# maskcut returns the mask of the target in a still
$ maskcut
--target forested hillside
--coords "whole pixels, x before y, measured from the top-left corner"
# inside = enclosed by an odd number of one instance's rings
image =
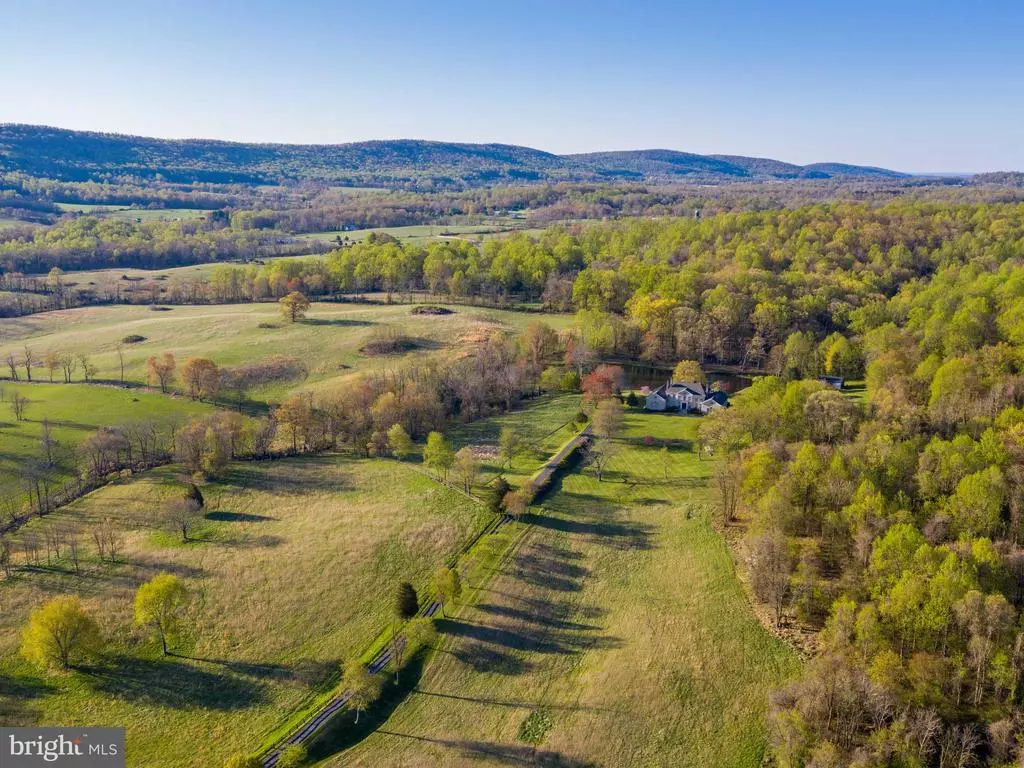
[[[0,126],[0,171],[15,171],[66,181],[105,180],[116,177],[134,177],[179,182],[263,184],[291,180],[313,180],[349,185],[451,187],[561,180],[667,180],[693,178],[720,181],[761,178],[901,177],[895,171],[832,163],[802,167],[776,161],[741,157],[707,156],[664,150],[559,156],[531,148],[499,144],[471,144],[409,140],[375,141],[330,145],[248,144],[200,139],[170,140],[5,123]]]

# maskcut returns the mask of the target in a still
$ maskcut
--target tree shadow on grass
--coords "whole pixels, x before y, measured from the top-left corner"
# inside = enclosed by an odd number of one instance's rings
[[[205,573],[204,569],[182,563],[169,560],[157,560],[139,556],[128,563],[135,568],[155,574],[165,572],[184,578],[195,579],[202,577]]]
[[[529,672],[532,668],[532,664],[504,649],[492,647],[476,641],[464,641],[449,653],[462,664],[476,672],[512,676],[518,676]]]
[[[341,710],[330,719],[316,737],[307,745],[309,762],[314,763],[353,746],[378,729],[386,722],[397,708],[418,685],[421,680],[427,656],[421,651],[410,658],[397,679],[393,675],[388,674],[380,697],[369,709],[361,713],[356,724],[356,713],[347,709]]]
[[[340,662],[304,659],[291,664],[285,664],[250,662],[239,660],[209,658],[171,653],[175,657],[219,666],[232,673],[248,677],[272,680],[276,682],[306,686],[317,686],[330,677],[338,669]]]
[[[352,487],[351,476],[339,470],[337,458],[323,455],[303,455],[268,463],[235,463],[217,480],[220,485],[246,490],[272,491],[276,493],[307,493],[318,490],[341,490]],[[311,470],[330,467],[332,472],[318,475]]]
[[[296,322],[297,324],[311,326],[329,326],[352,327],[369,327],[376,324],[372,321],[344,318],[306,318]]]
[[[246,522],[250,523],[270,521],[277,519],[271,516],[255,514],[225,511],[218,510],[209,512],[205,515],[205,519],[222,522]]]
[[[488,762],[495,765],[550,768],[598,768],[598,764],[568,756],[558,752],[540,749],[526,745],[508,744],[468,740],[453,740],[437,739],[401,733],[382,729],[379,734],[404,738],[448,748],[457,752],[461,758],[475,762]]]
[[[170,658],[166,660],[153,660],[119,656],[109,667],[96,667],[83,669],[92,679],[92,687],[98,692],[131,702],[165,706],[177,709],[200,708],[225,711],[245,709],[264,702],[267,698],[262,685],[234,674],[228,674],[206,670],[192,664]]]
[[[419,695],[486,705],[500,707],[529,710],[542,708],[554,711],[580,712],[617,713],[621,712],[615,709],[580,705],[561,705],[538,702],[528,702],[512,700],[505,700],[466,696],[445,693],[437,691],[429,691],[418,688],[411,693]]]
[[[577,517],[573,518],[546,514],[542,512],[532,512],[523,516],[522,521],[536,526],[562,532],[592,537],[612,547],[648,550],[653,547],[652,538],[655,531],[655,526],[645,523],[612,519],[608,516],[591,513],[584,518]],[[573,498],[573,502],[579,510],[585,508],[579,504],[579,499]],[[578,495],[565,492],[561,495],[574,498]]]
[[[483,603],[476,606],[479,611],[512,620],[535,623],[551,629],[582,632],[600,630],[599,625],[585,624],[560,618],[546,606],[539,605],[534,606],[534,610],[526,610],[490,603]]]
[[[27,726],[37,722],[42,713],[34,706],[33,701],[51,693],[54,689],[41,679],[21,676],[15,677],[0,673],[0,723],[7,727]]]

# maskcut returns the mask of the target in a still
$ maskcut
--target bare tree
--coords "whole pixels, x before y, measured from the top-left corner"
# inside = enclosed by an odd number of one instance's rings
[[[0,568],[6,577],[10,577],[13,565],[12,560],[12,547],[10,539],[0,535]]]
[[[22,361],[25,368],[27,381],[32,382],[32,368],[34,357],[32,349],[27,344],[23,348],[23,356]]]
[[[116,560],[124,545],[124,537],[113,520],[105,519],[92,529],[92,537],[99,559],[106,559],[112,562]]]
[[[953,725],[947,729],[941,740],[939,755],[939,768],[968,768],[979,764],[980,757],[977,750],[981,745],[981,738],[977,728],[973,723]]]
[[[741,477],[740,467],[741,463],[740,457],[734,455],[725,460],[718,463],[715,472],[715,483],[719,492],[719,499],[723,520],[726,524],[730,523],[735,519],[738,506]]]
[[[119,376],[120,384],[124,387],[125,353],[125,348],[124,344],[119,342],[116,348],[119,364]]]
[[[77,366],[77,359],[70,353],[63,352],[59,354],[59,359],[65,383],[70,383],[74,372]]]
[[[752,587],[757,597],[772,607],[777,625],[781,623],[783,611],[790,588],[790,576],[792,569],[792,557],[785,537],[780,531],[770,531],[755,539],[751,548],[750,566]]]
[[[42,422],[42,428],[40,440],[40,449],[48,467],[53,465],[54,461],[54,451],[57,445],[52,433],[52,426],[46,417]]]
[[[90,382],[97,372],[97,367],[93,364],[88,356],[84,353],[79,353],[78,358],[83,373],[83,377],[86,382]]]
[[[619,446],[609,439],[597,439],[588,444],[586,451],[586,457],[587,463],[591,464],[595,468],[599,482],[603,482],[603,475],[607,469],[611,461],[619,451]]]
[[[7,356],[5,360],[10,372],[10,379],[13,381],[19,381],[18,367],[20,362],[14,352],[10,352]]]
[[[68,557],[76,574],[80,574],[81,546],[81,539],[78,531],[69,531],[67,537],[66,541]]]
[[[175,499],[169,506],[166,516],[166,522],[170,529],[181,534],[183,544],[189,542],[189,533],[194,530],[200,519],[200,507],[197,501],[192,498]]]
[[[14,413],[16,420],[21,421],[25,420],[25,411],[29,402],[28,398],[16,392],[12,396],[11,401],[12,409]]]

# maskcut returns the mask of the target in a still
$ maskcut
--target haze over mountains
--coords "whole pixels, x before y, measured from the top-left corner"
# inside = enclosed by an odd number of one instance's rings
[[[260,184],[287,181],[317,181],[341,184],[462,186],[551,181],[694,182],[719,183],[733,181],[821,179],[837,178],[904,179],[908,174],[881,168],[825,162],[802,166],[771,159],[728,155],[704,155],[661,149],[558,155],[527,147],[501,144],[476,144],[412,140],[371,141],[331,145],[259,144],[200,139],[174,140],[70,130],[20,124],[0,124],[0,171],[15,171],[66,181],[105,180],[116,177],[133,176],[183,183],[199,182]]]

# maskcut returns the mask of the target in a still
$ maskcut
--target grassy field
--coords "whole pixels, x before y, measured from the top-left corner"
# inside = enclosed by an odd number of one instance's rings
[[[692,448],[697,418],[632,413],[620,449],[602,483],[589,467],[566,473],[524,523],[530,528],[513,561],[485,580],[472,576],[470,586],[479,589],[477,601],[456,618],[441,621],[445,642],[410,695],[360,744],[325,761],[329,766],[461,766],[465,765],[650,766],[759,766],[763,757],[768,689],[797,672],[798,661],[786,646],[763,630],[751,611],[734,570],[730,551],[709,523],[711,461],[698,461]],[[672,440],[667,467],[658,444]],[[326,743],[317,755],[330,753]]]
[[[526,222],[520,219],[510,218],[496,218],[477,224],[441,224],[415,225],[342,231],[333,231],[307,234],[300,236],[313,240],[334,242],[338,237],[354,242],[362,241],[371,233],[382,233],[391,235],[405,242],[423,244],[433,241],[455,238],[475,239],[506,235],[524,229]],[[531,233],[541,232],[541,229],[530,229]]]
[[[28,461],[41,457],[42,420],[50,420],[53,439],[57,441],[54,457],[58,472],[67,476],[76,464],[74,449],[82,440],[101,427],[123,423],[144,417],[160,419],[183,419],[211,411],[211,407],[185,398],[115,387],[80,384],[19,383],[3,382],[0,387],[0,492],[7,494],[17,493]],[[28,399],[24,421],[16,421],[10,402],[16,393]]]
[[[276,303],[173,307],[168,311],[153,311],[147,306],[95,307],[45,313],[6,321],[0,328],[0,360],[13,350],[18,355],[27,343],[40,358],[49,350],[70,350],[89,353],[101,379],[113,379],[120,375],[115,345],[128,334],[143,335],[146,341],[126,347],[126,379],[145,382],[147,357],[171,351],[180,363],[193,356],[209,357],[219,365],[229,366],[256,361],[276,355],[295,356],[307,364],[309,379],[278,384],[252,395],[258,398],[278,398],[295,387],[330,386],[359,371],[396,364],[396,357],[368,357],[359,351],[378,324],[390,325],[414,339],[419,354],[456,353],[468,342],[491,330],[523,328],[537,316],[507,311],[454,307],[454,314],[442,316],[413,316],[409,305],[388,306],[315,303],[306,321],[292,324],[282,320]],[[569,324],[572,316],[544,315],[541,319],[559,329]]]
[[[113,518],[126,537],[122,562],[112,565],[88,559],[83,576],[75,576],[65,560],[21,570],[0,584],[0,721],[7,723],[124,725],[128,730],[128,765],[149,767],[220,766],[228,753],[251,746],[313,693],[343,658],[361,651],[390,619],[393,591],[403,579],[422,587],[439,563],[481,526],[486,515],[481,506],[427,478],[414,464],[326,456],[234,465],[226,475],[202,489],[208,501],[205,519],[188,545],[158,526],[158,513],[169,497],[181,493],[182,483],[170,467],[106,487],[28,527],[26,533],[53,524],[80,529],[84,538],[100,518]],[[109,647],[107,663],[63,675],[41,677],[16,654],[21,630],[31,608],[57,593],[79,593],[108,636],[119,638]],[[139,583],[164,570],[183,577],[194,595],[186,633],[173,646],[178,655],[162,661],[154,640],[130,629],[133,594]]]
[[[464,445],[497,447],[501,430],[507,428],[512,429],[520,439],[521,448],[507,468],[497,457],[484,456],[481,461],[481,485],[489,484],[500,474],[517,487],[527,480],[547,458],[551,456],[575,431],[570,422],[580,409],[581,397],[577,395],[558,395],[537,398],[525,404],[524,408],[490,418],[459,426],[450,433],[450,438],[457,447]]]
[[[151,270],[131,267],[76,271],[65,273],[63,283],[69,288],[88,288],[98,291],[112,292],[120,287],[123,295],[132,292],[142,293],[147,304],[149,300],[148,283],[157,282],[163,288],[177,281],[194,280],[208,280],[216,269],[223,266],[251,266],[257,269],[261,264],[231,261],[227,262],[214,262],[185,266]],[[325,259],[321,254],[309,254],[304,256],[280,257],[270,257],[260,260],[264,263],[269,263],[279,258],[300,259]],[[45,279],[46,274],[37,274],[38,279]]]
[[[88,204],[56,203],[62,211],[80,213],[88,215],[142,222],[192,220],[204,218],[211,212],[207,209],[173,208],[152,209],[144,208],[135,208],[114,204]]]

